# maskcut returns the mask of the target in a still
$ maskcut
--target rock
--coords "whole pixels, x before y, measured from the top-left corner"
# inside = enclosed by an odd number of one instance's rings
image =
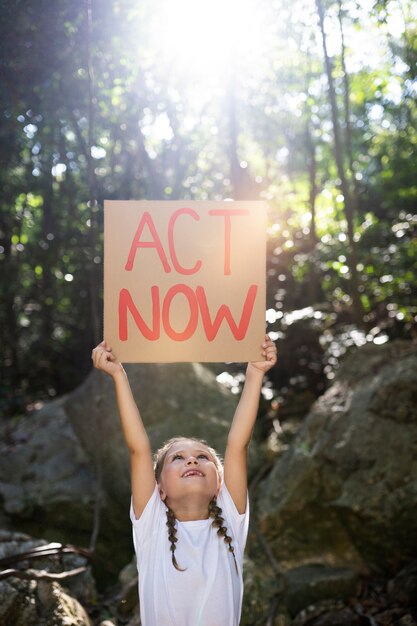
[[[77,543],[78,538],[86,531],[91,533],[92,521],[91,509],[94,501],[94,476],[87,457],[77,438],[64,410],[65,397],[46,405],[33,416],[20,419],[13,430],[7,423],[0,423],[1,444],[0,455],[0,492],[4,514],[9,521],[13,519],[15,528],[17,519],[21,520],[20,529],[29,527],[33,534],[48,536],[55,541],[66,542],[70,536],[72,543]]]
[[[268,478],[261,483],[258,505],[260,527],[275,557],[285,570],[313,563],[350,567],[361,573],[372,571],[395,572],[399,567],[417,556],[417,544],[415,540],[415,513],[417,502],[417,460],[415,453],[417,438],[417,352],[411,344],[402,341],[382,346],[367,345],[348,356],[336,381],[315,404],[290,448],[280,456]]]
[[[126,584],[123,589],[120,595],[120,600],[119,600],[117,609],[120,616],[124,617],[132,614],[134,610],[138,608],[139,604],[138,589],[138,581],[137,577],[130,581],[130,583]]]
[[[39,626],[36,602],[36,593],[37,585],[35,581],[25,581],[16,579],[0,580],[0,626]]]
[[[102,622],[99,626],[114,626],[117,624],[127,624],[130,626],[140,625],[139,612],[138,583],[138,575],[135,557],[131,562],[124,567],[120,573],[118,579],[118,584],[110,588],[108,593],[105,598],[102,598],[106,616],[111,616],[111,620],[109,619]]]
[[[31,560],[27,559],[24,561],[16,560],[15,563],[7,565],[6,568],[19,569],[25,569],[29,568],[39,570],[45,570],[52,573],[57,573],[77,569],[81,567],[85,567],[87,571],[81,573],[76,576],[67,578],[62,584],[65,589],[78,600],[83,603],[90,603],[94,602],[97,594],[94,580],[91,573],[91,568],[85,558],[78,554],[67,553],[59,555],[39,557]],[[27,534],[0,529],[0,559],[17,555],[28,552],[38,547],[48,545],[47,541],[30,537]],[[7,578],[6,581],[15,579]]]
[[[134,557],[131,562],[126,565],[121,571],[118,578],[120,584],[122,588],[130,584],[134,579],[137,583],[138,576],[138,572],[136,562],[136,558]]]
[[[39,626],[74,626],[91,626],[91,622],[85,610],[78,601],[68,595],[57,582],[50,582],[41,580],[37,582],[37,599],[38,613],[40,617],[39,622]]]
[[[393,608],[375,614],[375,618],[377,621],[378,626],[416,626],[417,622],[417,611],[414,607],[409,611],[405,611],[401,609],[397,608]]]
[[[243,569],[244,585],[244,591],[241,622],[241,626],[263,626],[266,621],[266,617],[270,612],[277,586],[272,568],[267,564],[263,563],[245,556]]]
[[[138,572],[136,564],[136,558],[134,557],[131,562],[124,567],[120,573],[118,578],[121,590],[117,597],[117,601],[116,612],[125,622],[127,618],[133,619],[134,615],[139,615],[138,577]]]
[[[61,585],[54,581],[38,580],[21,580],[15,577],[10,577],[0,580],[0,626],[91,626],[90,620],[85,610],[77,598],[72,596],[76,594],[83,600],[92,600],[95,596],[95,587],[89,570],[76,577],[65,579],[65,583]],[[34,539],[22,533],[13,533],[2,530],[0,534],[0,559],[31,550],[46,543],[41,540]],[[64,555],[60,557],[46,557],[34,560],[31,564],[31,569],[59,572],[75,568],[85,564],[85,559],[76,555]],[[23,561],[7,567],[16,569],[27,569],[28,561]]]
[[[354,570],[347,568],[336,568],[320,565],[311,564],[290,570],[285,573],[285,589],[283,599],[286,606],[292,615],[295,615],[310,605],[326,599],[336,598],[340,600],[344,600],[355,594],[358,588],[359,579],[357,574]]]
[[[417,595],[417,561],[413,561],[401,570],[393,579],[389,581],[387,587],[388,593],[388,597],[391,602],[395,602],[403,606],[412,605],[416,603]]]
[[[128,623],[127,626],[141,626],[141,623],[139,614],[137,614],[131,618]]]
[[[126,366],[133,394],[137,400],[153,449],[157,449],[164,441],[175,435],[195,436],[205,439],[223,454],[227,434],[236,405],[236,397],[216,381],[214,374],[200,364],[183,363],[179,364],[138,364]],[[129,458],[120,427],[113,386],[110,378],[98,372],[94,371],[78,389],[68,397],[65,403],[65,409],[79,440],[90,459],[95,462],[98,450],[103,460],[103,479],[106,491],[114,505],[125,507],[130,493]]]
[[[308,626],[360,626],[364,623],[362,619],[350,609],[345,607],[340,609],[328,610],[328,606],[318,606],[312,612],[305,615],[298,616],[292,623],[292,626],[303,626],[308,624]],[[317,617],[312,617],[313,614],[317,614]]]
[[[338,611],[330,611],[324,614],[310,622],[309,621],[310,626],[360,626],[363,624],[363,620],[349,608],[344,608]]]

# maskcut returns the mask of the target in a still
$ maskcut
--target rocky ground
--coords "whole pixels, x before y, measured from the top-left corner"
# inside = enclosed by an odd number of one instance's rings
[[[290,626],[409,626],[417,625],[417,560],[402,570],[393,578],[359,577],[350,576],[350,582],[342,572],[330,572],[328,568],[317,572],[311,566],[298,575],[284,576],[276,581],[281,590],[272,597],[269,606],[262,617],[252,601],[250,579],[245,595],[245,607],[241,625]],[[22,562],[17,566],[17,570],[28,573],[71,571],[81,566],[87,569],[77,575],[60,581],[35,579],[22,580],[13,576],[0,579],[0,626],[140,626],[138,603],[136,567],[133,561],[122,570],[117,583],[103,594],[97,593],[90,567],[85,559],[78,555],[67,555],[63,557],[45,557],[32,562],[28,560]],[[24,535],[2,533],[1,555],[45,545]],[[344,600],[325,596],[335,592],[335,584],[340,592],[342,579],[345,585]],[[353,594],[348,593],[349,585],[356,590]]]

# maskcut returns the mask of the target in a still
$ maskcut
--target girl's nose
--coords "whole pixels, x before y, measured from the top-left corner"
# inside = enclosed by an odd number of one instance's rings
[[[198,464],[198,462],[196,458],[192,456],[193,457],[189,457],[187,461],[187,464],[193,463]]]

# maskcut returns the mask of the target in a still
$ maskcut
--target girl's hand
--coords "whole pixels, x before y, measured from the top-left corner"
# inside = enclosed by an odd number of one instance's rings
[[[115,355],[113,354],[112,349],[104,339],[97,347],[92,350],[92,358],[94,366],[97,369],[104,372],[113,377],[117,374],[124,371],[121,363],[117,359]]]
[[[250,362],[248,365],[248,369],[255,369],[260,371],[264,374],[272,368],[276,364],[277,358],[277,350],[274,342],[270,339],[268,335],[265,335],[265,340],[261,347],[261,353],[266,359],[262,361]]]

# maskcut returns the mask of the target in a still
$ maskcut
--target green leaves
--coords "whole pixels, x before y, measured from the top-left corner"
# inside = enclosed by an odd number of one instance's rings
[[[0,267],[3,273],[0,312],[1,339],[5,354],[1,369],[9,404],[45,396],[49,388],[61,394],[80,382],[90,367],[88,356],[94,333],[93,310],[101,307],[102,207],[103,198],[195,199],[254,198],[267,199],[270,208],[268,238],[268,308],[276,312],[268,329],[278,333],[284,313],[312,308],[311,322],[306,320],[303,334],[323,323],[320,332],[340,332],[343,323],[352,322],[352,256],[345,205],[335,160],[333,131],[315,3],[302,0],[247,3],[263,36],[254,35],[238,56],[225,56],[217,72],[198,71],[188,37],[174,43],[185,46],[186,53],[170,52],[158,29],[158,14],[152,0],[93,3],[91,51],[94,78],[91,102],[88,87],[85,2],[53,3],[43,2],[5,3],[0,8],[1,63],[6,87],[0,91],[0,186],[2,190],[0,220]],[[371,13],[361,4],[342,3],[339,23],[339,2],[328,1],[325,18],[343,149],[342,160],[352,204],[360,299],[365,311],[364,325],[409,337],[414,331],[416,311],[412,298],[417,267],[416,202],[417,106],[415,96],[417,46],[415,3],[402,2],[404,23],[398,22],[398,1],[375,2]],[[98,211],[89,209],[88,156],[91,152]],[[89,146],[88,120],[90,104],[93,112],[93,138]],[[330,364],[314,362],[317,370]],[[343,59],[340,25],[344,35]]]

